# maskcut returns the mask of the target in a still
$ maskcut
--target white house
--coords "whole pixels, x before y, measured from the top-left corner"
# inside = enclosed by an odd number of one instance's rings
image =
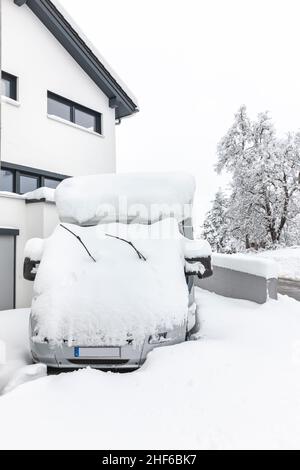
[[[1,121],[0,132],[0,297],[0,309],[29,306],[31,298],[31,285],[23,280],[22,271],[24,245],[28,238],[48,236],[58,221],[54,204],[44,201],[28,201],[21,195],[41,187],[55,188],[60,181],[69,176],[114,172],[116,167],[115,142],[115,125],[120,123],[122,119],[138,111],[136,99],[56,0],[1,0],[1,78],[2,94],[0,108]]]

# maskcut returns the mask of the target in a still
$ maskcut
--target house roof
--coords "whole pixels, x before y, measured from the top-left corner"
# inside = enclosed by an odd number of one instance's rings
[[[85,36],[77,25],[60,4],[58,0],[13,0],[16,5],[21,6],[26,4],[68,52],[104,93],[109,99],[109,106],[116,109],[116,118],[121,118],[132,115],[139,110],[137,100],[128,88],[111,68],[100,54],[95,47]]]

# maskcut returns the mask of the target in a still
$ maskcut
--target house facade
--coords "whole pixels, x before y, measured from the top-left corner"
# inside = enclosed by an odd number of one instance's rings
[[[1,141],[0,152],[0,309],[29,306],[31,298],[31,286],[22,278],[23,249],[28,238],[49,236],[58,221],[54,203],[28,201],[22,195],[41,187],[55,188],[63,178],[71,176],[113,172],[116,168],[115,141],[115,126],[124,118],[138,111],[137,100],[84,35],[56,0],[1,0],[1,96],[0,113],[1,117],[0,136]]]

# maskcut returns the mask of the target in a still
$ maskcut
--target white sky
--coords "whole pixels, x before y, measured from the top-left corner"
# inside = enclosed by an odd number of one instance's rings
[[[198,223],[208,209],[215,192],[225,179],[217,176],[213,169],[216,158],[216,145],[231,124],[234,111],[245,102],[252,117],[259,111],[270,110],[279,131],[283,133],[300,128],[300,0],[184,0],[60,0],[63,5],[110,64],[127,84],[139,100],[141,112],[132,118],[124,120],[117,130],[117,161],[118,171],[154,171],[185,170],[197,176],[198,192],[196,203],[196,215]]]

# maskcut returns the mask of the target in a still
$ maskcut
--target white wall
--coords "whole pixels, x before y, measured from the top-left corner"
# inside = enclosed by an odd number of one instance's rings
[[[33,203],[26,204],[26,217],[27,237],[28,239],[36,237],[45,238],[49,237],[52,233],[54,228],[60,223],[58,214],[55,203],[45,202],[35,202]]]
[[[17,76],[19,80],[19,106],[15,106],[4,99],[2,106],[2,160],[18,164],[69,175],[80,175],[115,171],[115,111],[108,106],[108,99],[31,11],[27,6],[17,7],[12,0],[2,0],[2,69]],[[51,119],[47,116],[47,89],[102,113],[103,117],[103,137]]]
[[[11,195],[4,195],[0,193],[0,227],[7,227],[14,228],[19,230],[19,236],[17,236],[16,253],[16,308],[30,307],[32,297],[32,291],[33,283],[23,279],[23,273],[24,251],[25,245],[28,239],[37,237],[44,238],[49,237],[59,222],[58,215],[55,204],[42,202],[29,204],[26,204],[25,200],[17,196]]]
[[[14,197],[0,196],[0,227],[10,227],[18,229],[20,233],[17,238],[16,253],[16,307],[26,307],[30,305],[30,303],[32,288],[31,283],[23,279],[23,264],[24,256],[23,258],[24,249],[27,239],[27,227],[26,220],[25,201]]]
[[[0,196],[0,227],[7,227],[19,229],[20,233],[17,238],[16,255],[16,291],[17,307],[25,306],[29,306],[30,293],[31,286],[27,281],[23,281],[22,270],[23,272],[23,256],[25,244],[27,239],[26,226],[26,221],[25,202],[24,200],[12,197],[7,197]]]

